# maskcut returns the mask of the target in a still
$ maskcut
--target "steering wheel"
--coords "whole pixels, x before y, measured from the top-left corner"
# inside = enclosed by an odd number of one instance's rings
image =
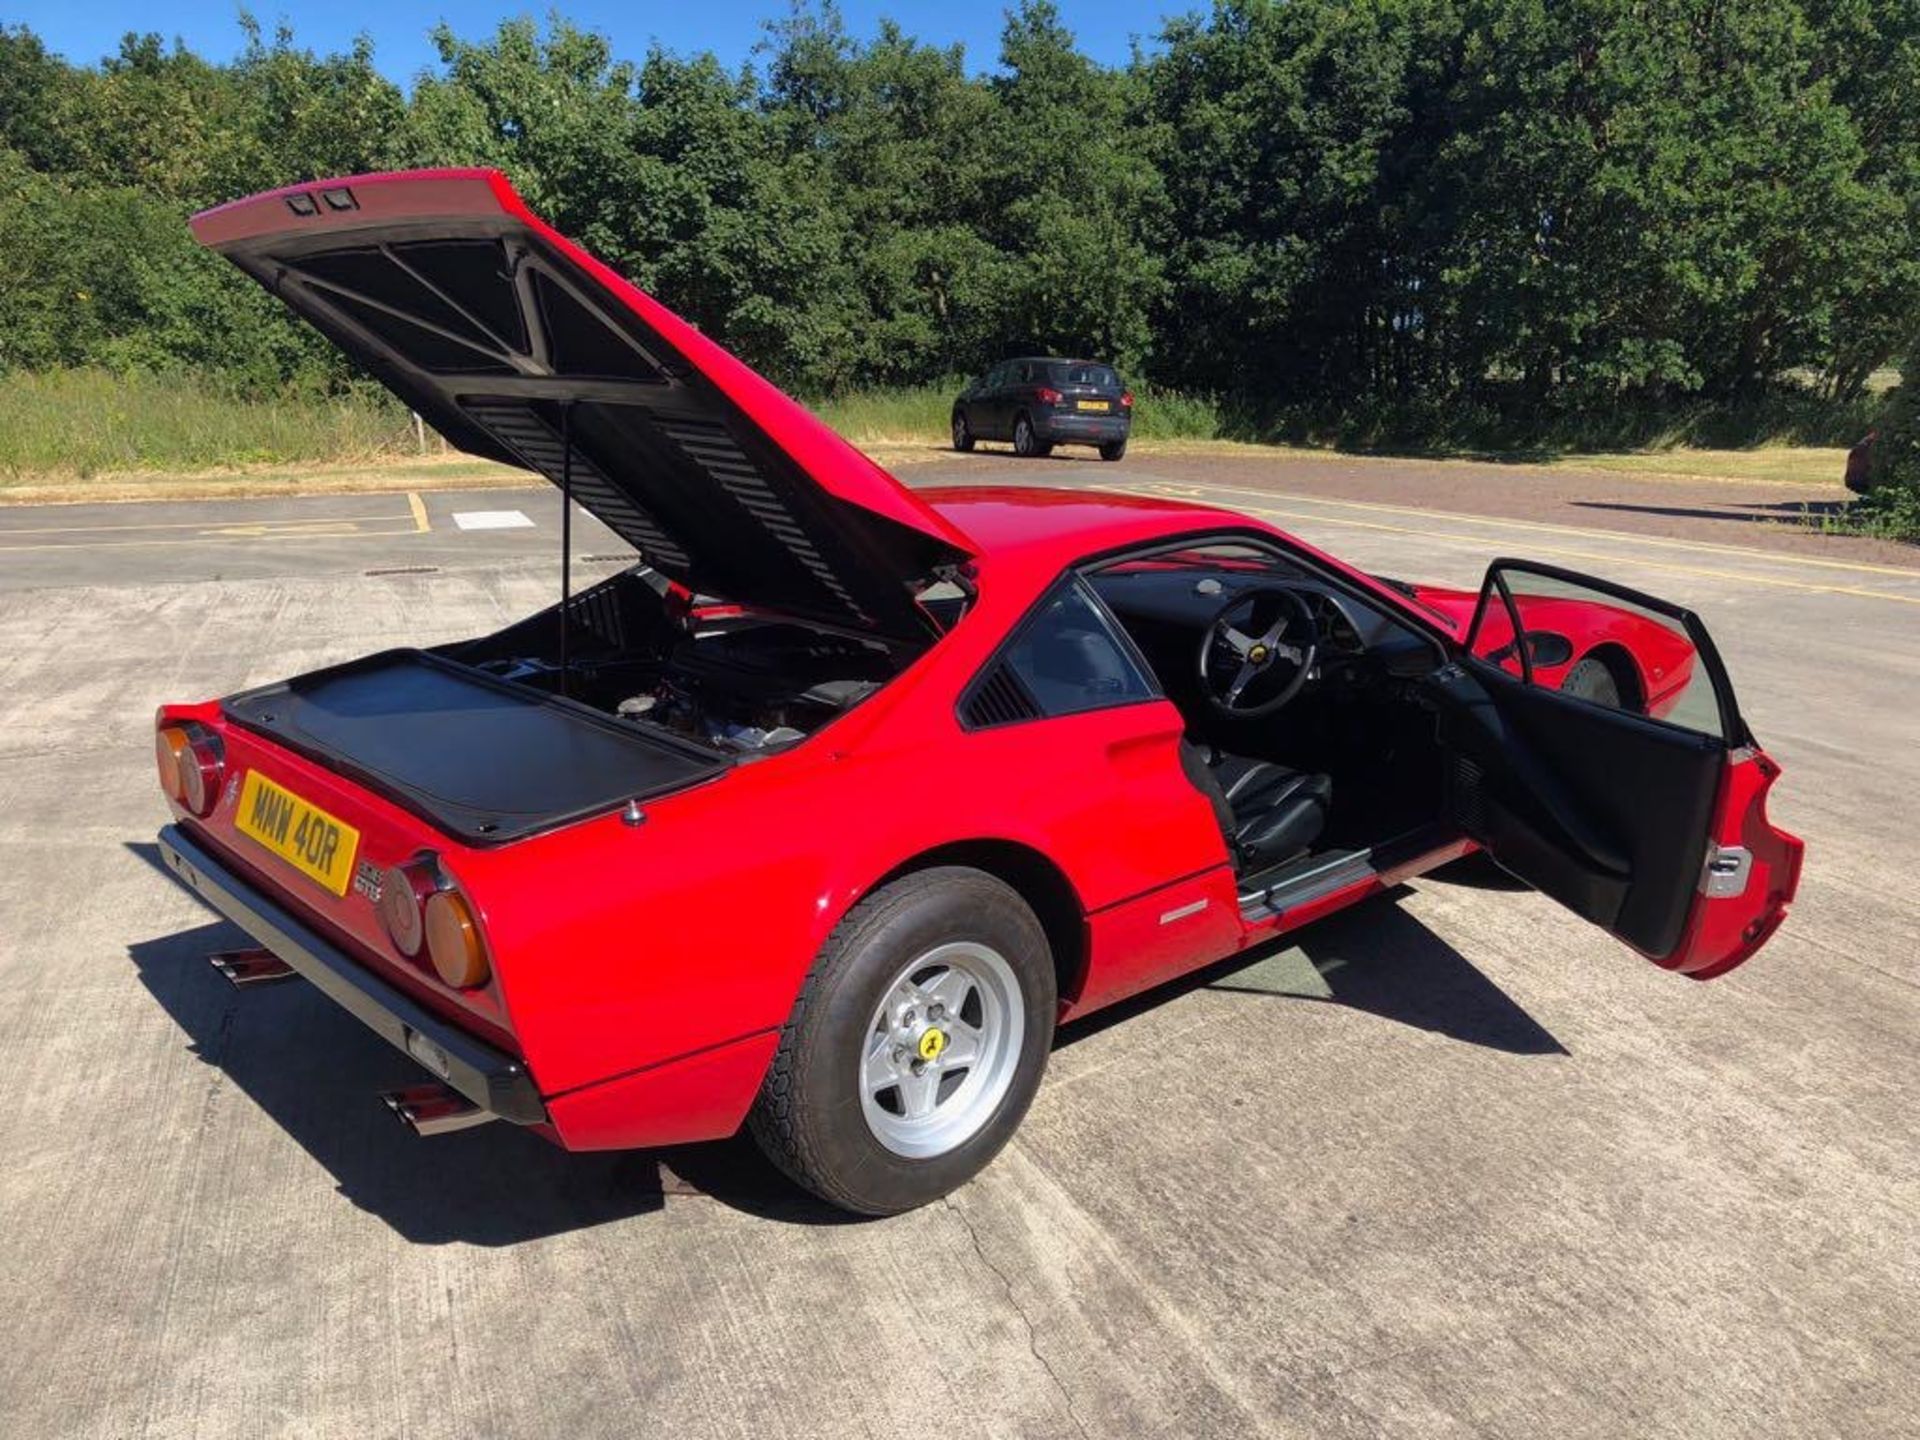
[[[1316,618],[1305,600],[1294,590],[1275,584],[1244,589],[1217,611],[1202,640],[1197,663],[1202,692],[1217,710],[1239,718],[1256,717],[1276,712],[1295,697],[1313,670],[1320,640]]]

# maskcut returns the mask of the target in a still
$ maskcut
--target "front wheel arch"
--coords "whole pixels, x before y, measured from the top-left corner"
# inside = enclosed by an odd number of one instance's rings
[[[1605,665],[1620,692],[1623,708],[1639,714],[1646,714],[1647,694],[1638,663],[1625,647],[1610,642],[1597,645],[1581,658],[1591,658]]]

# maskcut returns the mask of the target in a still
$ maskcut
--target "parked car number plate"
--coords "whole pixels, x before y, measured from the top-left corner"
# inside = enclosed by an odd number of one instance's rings
[[[360,833],[281,786],[250,770],[246,775],[235,818],[236,829],[339,896],[346,893]]]
[[[1110,402],[1106,400],[1088,400],[1082,399],[1077,402],[1077,409],[1084,411],[1094,411],[1105,412],[1110,410]]]

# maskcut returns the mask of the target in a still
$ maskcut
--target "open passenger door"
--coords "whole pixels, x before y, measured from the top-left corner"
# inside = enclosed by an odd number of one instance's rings
[[[1504,868],[1666,968],[1704,979],[1727,973],[1755,953],[1778,928],[1797,887],[1803,844],[1767,821],[1764,797],[1780,770],[1748,732],[1713,640],[1693,612],[1607,581],[1521,560],[1499,559],[1490,568],[1462,651],[1433,680],[1447,758],[1449,803],[1455,821]]]

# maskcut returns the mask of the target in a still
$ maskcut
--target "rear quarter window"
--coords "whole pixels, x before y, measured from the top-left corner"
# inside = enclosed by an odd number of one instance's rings
[[[1154,689],[1111,630],[1104,616],[1075,580],[1059,587],[1030,619],[1008,649],[1004,659],[1044,715],[1061,716],[1154,698]]]

